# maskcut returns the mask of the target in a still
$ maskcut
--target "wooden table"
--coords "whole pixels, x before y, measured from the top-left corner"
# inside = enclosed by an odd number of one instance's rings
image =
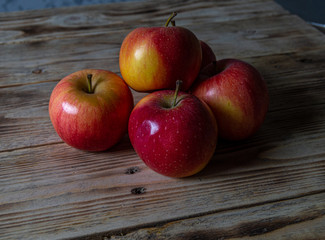
[[[90,239],[238,239],[325,239],[325,36],[296,16],[291,15],[271,0],[191,1],[163,1],[124,3],[0,14],[0,239],[63,239],[67,238]],[[238,58],[253,64],[266,78],[270,95],[270,108],[265,122],[256,135],[244,141],[230,143],[220,142],[212,161],[202,172],[192,177],[181,179],[174,179],[162,176],[148,169],[135,153],[127,136],[115,147],[105,152],[95,153],[80,151],[66,145],[56,134],[51,124],[48,113],[48,103],[51,91],[61,78],[75,71],[86,68],[100,68],[119,73],[118,56],[120,45],[126,34],[136,27],[163,25],[172,11],[178,11],[177,25],[188,27],[200,38],[211,45],[218,58]],[[133,92],[136,102],[145,95]]]

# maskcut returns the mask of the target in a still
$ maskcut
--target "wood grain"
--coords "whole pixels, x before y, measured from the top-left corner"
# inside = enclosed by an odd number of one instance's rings
[[[202,216],[175,221],[152,228],[146,228],[124,235],[116,235],[111,237],[112,240],[138,240],[161,239],[177,239],[181,240],[196,239],[214,240],[217,239],[275,239],[321,239],[325,233],[324,221],[325,216],[324,193],[320,193],[309,196],[309,195],[293,199],[290,199],[253,206],[249,206],[238,209],[228,210]],[[316,206],[312,203],[320,201],[323,204]]]
[[[299,18],[289,14],[271,0],[189,1],[168,1],[124,3],[0,14],[0,239],[185,239],[325,239],[325,187],[325,36]],[[240,58],[254,65],[263,75],[267,83],[270,95],[270,107],[266,120],[260,130],[253,137],[241,142],[220,142],[208,167],[195,176],[182,179],[167,178],[148,169],[133,150],[127,135],[112,149],[99,153],[84,152],[67,146],[55,133],[48,115],[48,102],[52,89],[61,78],[75,71],[85,68],[98,68],[107,69],[119,74],[118,55],[121,42],[128,32],[137,27],[162,25],[171,11],[178,11],[177,25],[188,27],[201,39],[210,44],[218,58]],[[133,91],[136,103],[146,94]]]
[[[246,148],[233,152],[234,146],[227,151],[223,148],[217,152],[213,160],[205,170],[194,177],[180,180],[167,178],[154,173],[143,164],[126,141],[112,150],[104,153],[86,153],[71,148],[63,144],[55,146],[45,146],[14,151],[1,156],[1,211],[1,228],[2,236],[10,238],[15,236],[17,231],[32,238],[45,232],[49,238],[58,234],[62,237],[75,236],[81,228],[89,234],[122,229],[122,225],[134,228],[171,220],[185,218],[235,208],[245,208],[250,205],[279,201],[324,192],[325,151],[316,147],[325,145],[325,137],[307,145],[288,144],[281,147],[264,146],[263,152],[257,147]],[[278,154],[282,150],[301,148],[313,150],[314,155],[292,154],[285,156]],[[134,195],[131,190],[137,187],[145,187],[145,194]],[[141,170],[134,174],[126,174],[127,170],[135,165]],[[34,226],[33,229],[22,229],[22,226]]]
[[[254,1],[249,1],[239,4],[237,0],[231,4],[204,2],[194,2],[185,8],[180,4],[172,3],[157,5],[149,4],[148,8],[158,7],[163,8],[147,15],[137,14],[130,15],[128,11],[113,15],[110,5],[103,5],[108,7],[87,9],[87,16],[83,12],[86,8],[76,8],[80,11],[70,9],[45,12],[41,18],[38,11],[32,11],[27,20],[17,20],[13,21],[10,15],[0,19],[3,23],[0,28],[3,33],[0,37],[0,51],[3,57],[1,69],[0,87],[9,84],[4,81],[10,74],[11,84],[29,83],[58,80],[70,73],[85,68],[99,68],[108,69],[118,73],[118,55],[120,44],[129,31],[139,26],[155,26],[163,24],[170,11],[167,6],[181,12],[177,17],[177,21],[180,25],[188,27],[201,38],[208,42],[213,48],[219,58],[228,57],[236,57],[241,58],[256,55],[265,55],[276,52],[272,45],[274,41],[288,41],[293,48],[307,47],[314,44],[306,44],[306,41],[311,41],[315,44],[321,46],[318,40],[320,36],[316,29],[309,28],[305,29],[301,27],[302,20],[294,17],[282,16],[285,12],[271,1],[258,2]],[[283,26],[284,22],[293,29],[293,34],[284,38],[288,28]],[[278,52],[292,50],[284,42],[282,48],[277,48]],[[141,8],[132,11],[139,12],[144,11],[141,3],[134,8]],[[311,34],[312,30],[314,37],[308,38],[304,37],[305,31]],[[241,46],[237,45],[235,49],[232,41],[241,41]],[[271,20],[273,26],[266,27]],[[256,11],[257,6],[260,11],[258,15]],[[296,38],[305,38],[303,42]],[[279,12],[271,12],[275,8]],[[246,10],[245,15],[239,13]],[[215,36],[222,34],[222,38]],[[230,12],[234,15],[229,16]],[[203,23],[206,27],[202,28]],[[213,32],[217,29],[217,33]]]

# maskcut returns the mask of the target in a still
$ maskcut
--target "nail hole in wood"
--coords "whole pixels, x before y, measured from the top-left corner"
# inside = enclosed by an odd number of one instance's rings
[[[132,174],[136,174],[134,173],[140,172],[140,168],[136,166],[135,167],[131,167],[126,170],[125,173],[126,174],[131,175]]]
[[[143,194],[146,192],[146,188],[142,187],[135,187],[137,188],[133,188],[131,191],[131,193],[136,195]]]
[[[38,74],[42,73],[42,69],[36,69],[32,71],[32,73],[37,74]]]
[[[312,63],[313,61],[313,59],[305,58],[298,60],[303,63]]]

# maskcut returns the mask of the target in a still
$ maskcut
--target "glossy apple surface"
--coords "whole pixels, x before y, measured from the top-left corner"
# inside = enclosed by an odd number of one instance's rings
[[[123,80],[119,76],[112,72],[103,70],[86,69],[71,74],[62,79],[53,90],[51,96],[49,104],[49,112],[50,118],[55,129],[59,136],[68,144],[78,149],[92,151],[101,151],[109,148],[117,143],[127,131],[128,119],[133,107],[133,98],[130,90]],[[91,92],[89,89],[88,80],[91,76]]]
[[[171,90],[164,90],[162,91],[157,91],[146,96],[136,105],[130,116],[129,123],[129,136],[132,144],[136,152],[149,168],[163,175],[171,177],[184,177],[192,175],[200,171],[207,165],[214,153],[217,141],[217,127],[215,119],[211,111],[206,104],[193,95],[182,92],[178,94],[176,107],[172,105],[175,91]]]
[[[175,26],[163,27],[143,27],[135,29],[126,36],[121,47],[119,57],[119,64],[121,73],[123,78],[130,87],[137,91],[142,92],[165,89],[174,89],[176,80],[183,80],[183,90],[188,90],[196,78],[200,69],[202,58],[202,52],[200,43],[195,34],[186,28]]]
[[[202,52],[202,57],[201,70],[205,68],[206,66],[215,61],[216,61],[216,57],[215,54],[210,46],[205,42],[201,40],[200,41]]]
[[[207,67],[208,71],[205,72],[211,75],[194,87],[192,93],[207,103],[214,114],[217,121],[220,138],[230,140],[241,140],[249,137],[255,133],[260,127],[264,120],[266,115],[269,103],[269,98],[266,84],[261,74],[251,65],[245,62],[235,59],[224,59],[218,61]],[[215,74],[211,73],[211,67],[215,68]]]

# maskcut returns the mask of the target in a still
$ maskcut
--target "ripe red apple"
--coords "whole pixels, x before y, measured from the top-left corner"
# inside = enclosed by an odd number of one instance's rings
[[[255,133],[259,128],[263,122],[268,108],[269,100],[267,88],[266,84],[258,70],[248,63],[234,59],[225,59],[212,63],[207,68],[206,72],[211,76],[194,86],[192,93],[207,103],[210,107],[217,121],[220,138],[230,140],[241,140],[247,138]],[[211,67],[215,70],[215,74],[211,74]]]
[[[59,136],[68,144],[78,149],[92,151],[101,151],[109,148],[118,142],[127,131],[128,119],[133,107],[133,97],[131,91],[125,83],[119,76],[112,72],[103,70],[86,69],[71,74],[62,79],[53,90],[51,96],[49,104],[49,112],[50,118],[55,129]]]
[[[164,27],[144,27],[135,29],[126,36],[121,47],[119,57],[119,64],[121,73],[123,78],[130,87],[137,91],[144,91],[142,92],[164,89],[174,89],[176,80],[183,80],[183,89],[188,90],[196,78],[200,69],[202,58],[202,52],[200,43],[195,34],[186,28],[175,26],[168,26],[172,19],[177,14],[173,14],[168,20]]]
[[[209,45],[205,42],[201,40],[200,41],[202,52],[202,57],[201,70],[205,68],[206,66],[215,61],[216,61],[216,57],[215,54]]]
[[[187,93],[170,90],[155,91],[141,99],[132,112],[130,116],[128,129],[131,142],[136,152],[149,168],[163,175],[171,177],[184,177],[192,175],[200,171],[207,165],[214,153],[217,141],[217,127],[215,119],[209,107],[202,101],[193,95]]]

